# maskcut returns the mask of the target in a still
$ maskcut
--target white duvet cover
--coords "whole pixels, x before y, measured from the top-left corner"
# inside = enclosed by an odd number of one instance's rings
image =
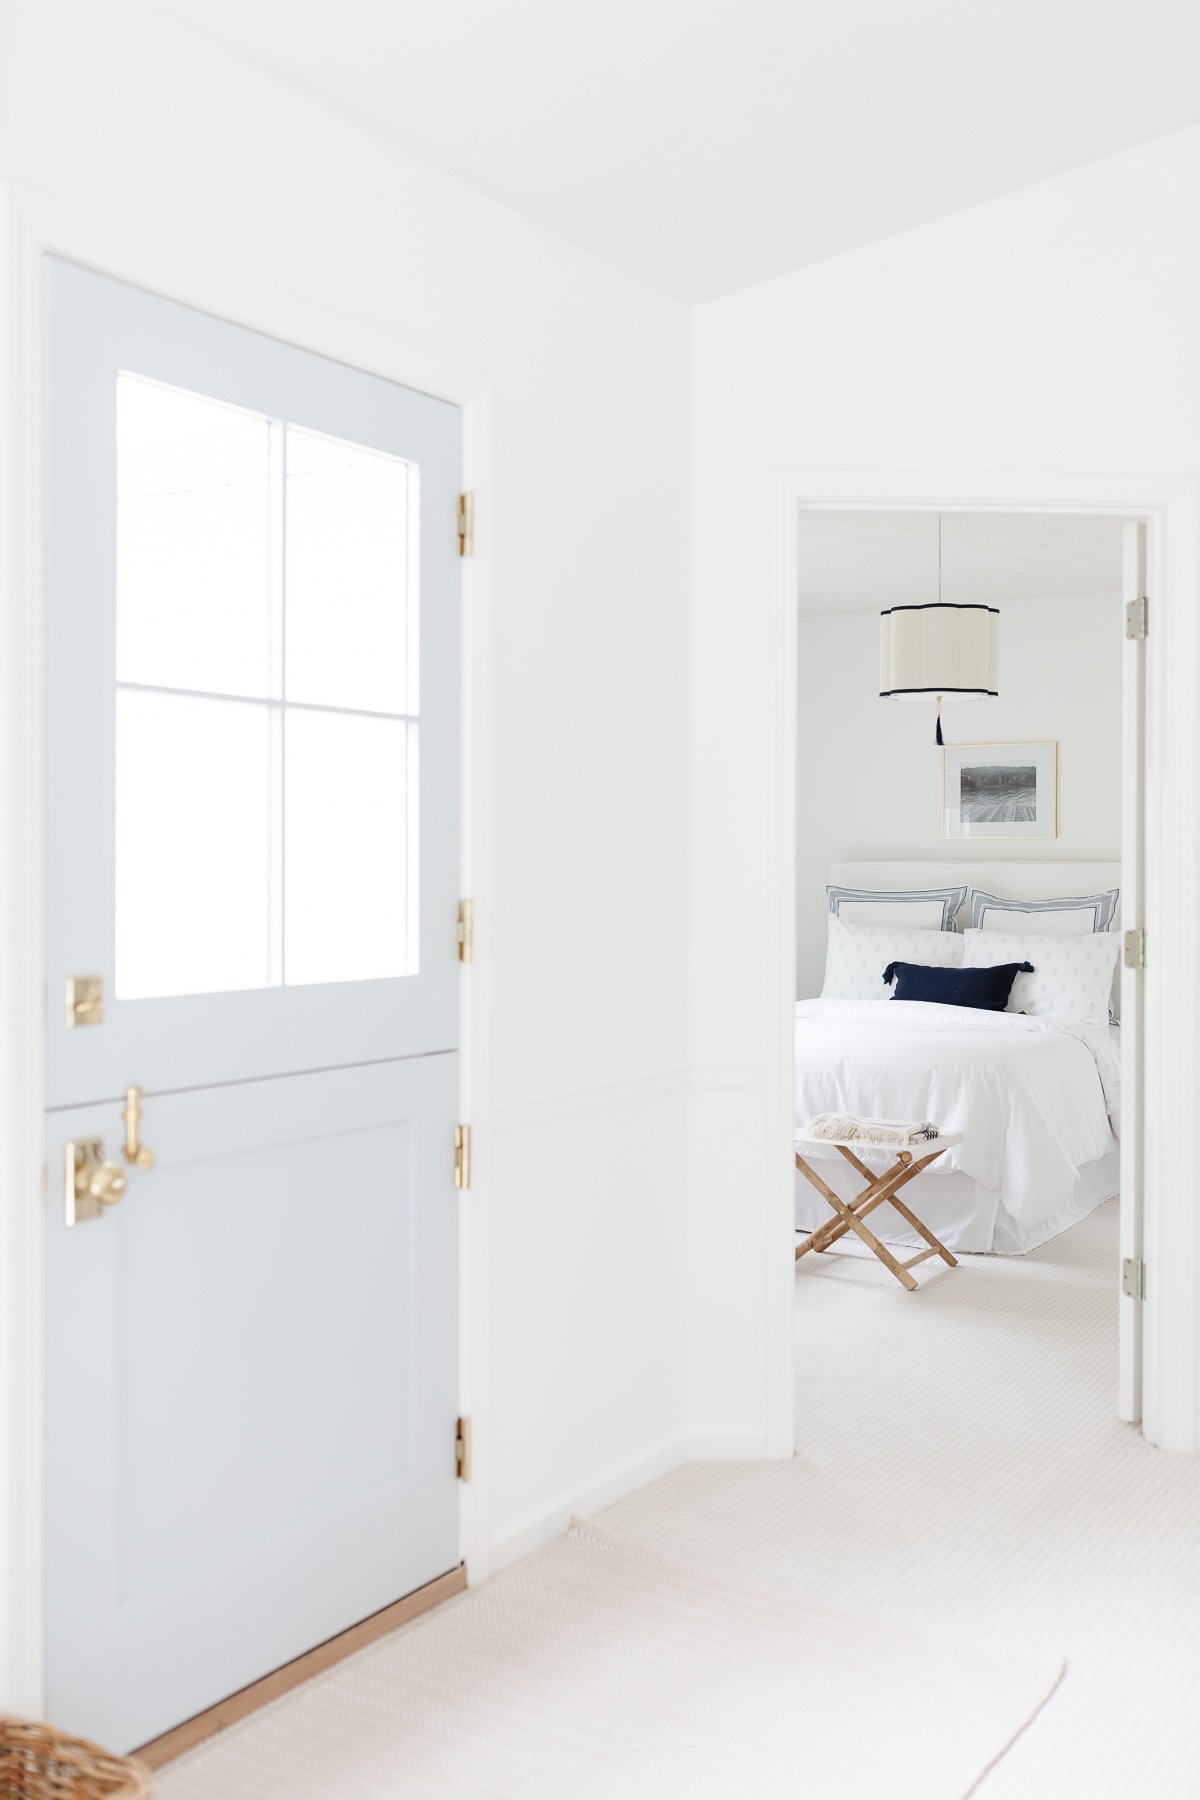
[[[963,1132],[963,1142],[939,1158],[938,1169],[960,1171],[999,1200],[1013,1248],[1030,1248],[1067,1222],[1081,1169],[1112,1152],[1119,1123],[1120,1054],[1113,1035],[1104,1027],[925,1003],[819,1000],[797,1002],[795,1100],[798,1127],[820,1111],[845,1110],[863,1117],[928,1119],[947,1132]],[[919,1183],[933,1180],[933,1170],[913,1183],[914,1200]]]

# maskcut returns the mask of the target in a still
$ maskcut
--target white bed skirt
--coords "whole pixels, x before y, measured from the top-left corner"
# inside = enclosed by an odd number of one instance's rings
[[[1119,1148],[1115,1145],[1107,1155],[1081,1167],[1069,1204],[1053,1217],[1023,1224],[1002,1206],[1000,1193],[983,1188],[961,1171],[926,1171],[906,1185],[903,1198],[950,1250],[965,1253],[988,1252],[1007,1255],[1026,1253],[1063,1231],[1119,1192]],[[830,1207],[798,1170],[796,1174],[796,1229],[805,1235],[832,1217]],[[901,1215],[887,1204],[870,1213],[867,1223],[877,1236],[889,1243],[920,1248],[924,1245]],[[816,1163],[819,1174],[840,1197],[849,1200],[862,1190],[864,1180],[839,1155]]]

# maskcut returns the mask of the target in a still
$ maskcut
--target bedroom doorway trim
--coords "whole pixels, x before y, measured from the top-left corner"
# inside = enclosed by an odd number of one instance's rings
[[[43,1229],[45,786],[43,777],[45,632],[45,261],[53,255],[454,403],[463,414],[463,489],[475,494],[474,554],[462,564],[461,891],[474,901],[473,959],[460,985],[460,1117],[472,1125],[472,1187],[459,1195],[460,1410],[472,1423],[472,1480],[460,1484],[460,1548],[473,1583],[486,1578],[490,1551],[488,1492],[488,1285],[490,886],[491,791],[488,762],[491,668],[492,395],[489,381],[471,367],[434,356],[354,317],[313,307],[296,297],[39,197],[0,187],[0,414],[8,427],[0,436],[0,689],[5,719],[0,735],[0,851],[8,874],[0,889],[0,1125],[6,1147],[0,1230],[0,1688],[9,1707],[36,1717],[43,1711],[44,1298]]]
[[[767,1318],[766,1422],[769,1456],[790,1456],[793,1442],[793,996],[795,989],[794,911],[797,870],[796,783],[799,514],[809,510],[959,512],[1091,513],[1145,521],[1151,625],[1146,644],[1145,841],[1145,902],[1140,923],[1148,933],[1143,1064],[1146,1300],[1144,1304],[1142,1431],[1149,1443],[1166,1450],[1193,1453],[1200,1445],[1200,1225],[1193,1195],[1200,1140],[1194,1081],[1200,1062],[1200,949],[1194,918],[1200,883],[1200,638],[1200,479],[1180,475],[842,470],[792,468],[774,470],[771,495],[771,582],[768,648],[768,957],[766,1302]],[[1113,1269],[1113,1305],[1119,1302],[1119,1270]]]

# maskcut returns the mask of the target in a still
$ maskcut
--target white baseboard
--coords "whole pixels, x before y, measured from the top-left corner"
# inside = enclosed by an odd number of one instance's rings
[[[758,1427],[729,1426],[704,1427],[674,1434],[651,1447],[613,1465],[498,1530],[491,1539],[490,1572],[495,1573],[557,1540],[562,1535],[571,1516],[597,1512],[691,1461],[762,1461],[768,1456],[766,1433]]]
[[[490,1566],[493,1573],[550,1544],[563,1533],[571,1515],[587,1515],[603,1509],[684,1464],[689,1458],[689,1436],[682,1430],[604,1470],[498,1530],[492,1537]]]
[[[722,1461],[765,1460],[768,1456],[767,1436],[762,1428],[733,1425],[696,1427],[687,1434],[687,1461]]]

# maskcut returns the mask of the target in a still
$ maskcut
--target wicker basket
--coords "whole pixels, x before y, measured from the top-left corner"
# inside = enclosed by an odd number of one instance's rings
[[[115,1756],[86,1741],[71,1737],[46,1724],[14,1718],[0,1718],[0,1800],[148,1800],[152,1793],[151,1771],[137,1760]]]

